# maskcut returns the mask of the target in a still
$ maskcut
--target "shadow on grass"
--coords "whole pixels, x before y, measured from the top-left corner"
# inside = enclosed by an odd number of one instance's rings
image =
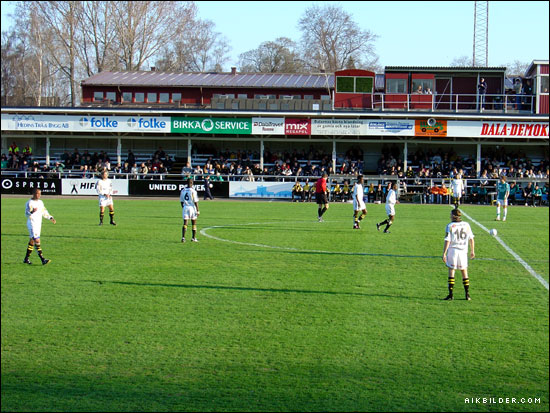
[[[433,299],[425,297],[413,297],[404,295],[376,294],[370,294],[355,292],[327,291],[315,290],[287,289],[248,287],[225,286],[215,285],[204,285],[182,284],[154,283],[145,283],[118,281],[96,280],[83,280],[86,282],[97,283],[101,285],[106,284],[114,284],[132,286],[159,287],[194,289],[216,290],[221,291],[225,290],[232,291],[248,291],[272,293],[288,293],[311,294],[338,295],[350,296],[371,297],[393,298],[410,300],[411,299],[433,301]]]

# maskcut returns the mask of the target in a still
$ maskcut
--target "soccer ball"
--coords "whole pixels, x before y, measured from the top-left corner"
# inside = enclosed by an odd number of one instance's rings
[[[497,230],[495,229],[491,229],[489,232],[491,236],[496,236],[497,234]]]

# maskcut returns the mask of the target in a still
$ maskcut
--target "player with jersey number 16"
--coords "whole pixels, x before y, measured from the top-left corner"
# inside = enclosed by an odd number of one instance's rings
[[[193,187],[194,182],[193,179],[188,179],[188,187],[183,189],[180,194],[180,202],[183,209],[182,212],[183,220],[184,222],[182,228],[182,237],[181,241],[183,244],[186,240],[185,239],[188,221],[190,219],[192,223],[192,242],[199,242],[196,238],[196,234],[197,228],[196,221],[199,214],[198,201],[199,201],[197,191]]]
[[[457,269],[461,270],[462,274],[466,300],[471,300],[469,293],[468,260],[468,245],[470,248],[470,259],[475,258],[474,245],[474,236],[470,226],[467,222],[462,222],[462,212],[458,209],[451,210],[451,223],[447,224],[443,255],[442,258],[448,268],[448,285],[449,293],[444,300],[453,300],[453,292],[455,280],[454,275]]]

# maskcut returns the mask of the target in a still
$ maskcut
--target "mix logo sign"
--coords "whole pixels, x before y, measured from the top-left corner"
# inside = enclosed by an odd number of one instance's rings
[[[305,119],[285,118],[285,135],[311,135],[311,119]]]

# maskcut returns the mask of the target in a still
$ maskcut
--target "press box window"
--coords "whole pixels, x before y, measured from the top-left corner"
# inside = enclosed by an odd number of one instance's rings
[[[387,79],[386,88],[386,93],[406,93],[406,84],[407,80],[405,79]]]
[[[132,102],[132,93],[130,92],[123,92],[123,98],[122,96],[123,102]]]
[[[412,84],[412,91],[413,93],[417,91],[418,87],[421,86],[422,88],[422,92],[424,93],[426,92],[428,88],[433,92],[434,88],[433,84],[434,80],[432,79],[413,79]]]
[[[143,103],[145,98],[145,94],[142,92],[136,92],[135,95],[135,102],[139,103]]]
[[[342,76],[337,78],[336,83],[336,93],[373,93],[373,77],[348,77]]]
[[[175,103],[179,103],[181,101],[181,97],[182,97],[181,93],[173,93],[172,96],[172,102]]]
[[[116,92],[107,92],[106,95],[106,99],[114,102],[115,100],[116,102]]]
[[[153,92],[149,92],[148,94],[147,92],[147,101],[150,103],[156,103],[157,101],[157,94]]]
[[[94,92],[94,101],[102,101],[104,97],[104,93],[102,92],[96,92],[98,91]]]
[[[169,101],[169,93],[160,93],[159,96],[159,102],[162,103],[168,103]]]

